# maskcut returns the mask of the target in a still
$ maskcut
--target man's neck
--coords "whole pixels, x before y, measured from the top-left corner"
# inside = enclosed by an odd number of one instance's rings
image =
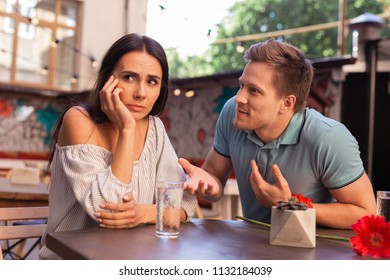
[[[287,128],[295,112],[291,112],[291,113],[279,115],[279,117],[272,127],[269,127],[255,130],[255,133],[264,144],[266,144],[273,141],[281,136]]]

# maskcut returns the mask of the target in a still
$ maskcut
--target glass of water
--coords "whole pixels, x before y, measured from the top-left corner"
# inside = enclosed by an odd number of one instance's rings
[[[385,217],[386,222],[389,222],[390,220],[390,191],[377,191],[377,215],[380,215]]]
[[[157,186],[156,195],[156,205],[157,209],[156,226],[156,235],[164,237],[176,237],[179,235],[181,206],[183,194],[183,189],[184,185],[183,182],[158,182]]]

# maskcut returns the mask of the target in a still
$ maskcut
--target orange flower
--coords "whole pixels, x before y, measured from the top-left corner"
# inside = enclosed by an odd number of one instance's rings
[[[350,242],[352,245],[356,254],[364,256],[379,257],[390,257],[390,222],[386,222],[384,216],[378,216],[372,215],[370,216],[364,216],[351,226],[357,235],[350,238]]]
[[[308,198],[300,194],[296,194],[292,193],[292,197],[296,197],[299,202],[302,202],[306,204],[308,208],[313,208],[312,201],[314,200],[310,198]]]

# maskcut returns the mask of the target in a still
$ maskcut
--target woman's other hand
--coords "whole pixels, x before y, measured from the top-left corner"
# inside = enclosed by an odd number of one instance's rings
[[[126,193],[123,198],[123,202],[119,203],[105,203],[99,206],[106,211],[97,212],[95,213],[96,221],[99,222],[101,227],[110,228],[133,228],[143,223],[147,222],[148,213],[144,211],[141,211],[142,207],[136,203],[135,199],[130,193]]]

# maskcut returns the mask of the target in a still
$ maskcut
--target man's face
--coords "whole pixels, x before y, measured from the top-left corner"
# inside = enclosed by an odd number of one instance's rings
[[[239,79],[240,84],[240,88],[235,98],[236,106],[236,114],[233,122],[234,126],[242,130],[255,130],[256,134],[261,138],[262,134],[271,135],[273,131],[277,130],[280,125],[278,121],[279,110],[283,103],[283,99],[277,94],[276,89],[273,85],[272,82],[273,75],[275,70],[270,66],[265,63],[252,61],[247,64],[242,75]]]

